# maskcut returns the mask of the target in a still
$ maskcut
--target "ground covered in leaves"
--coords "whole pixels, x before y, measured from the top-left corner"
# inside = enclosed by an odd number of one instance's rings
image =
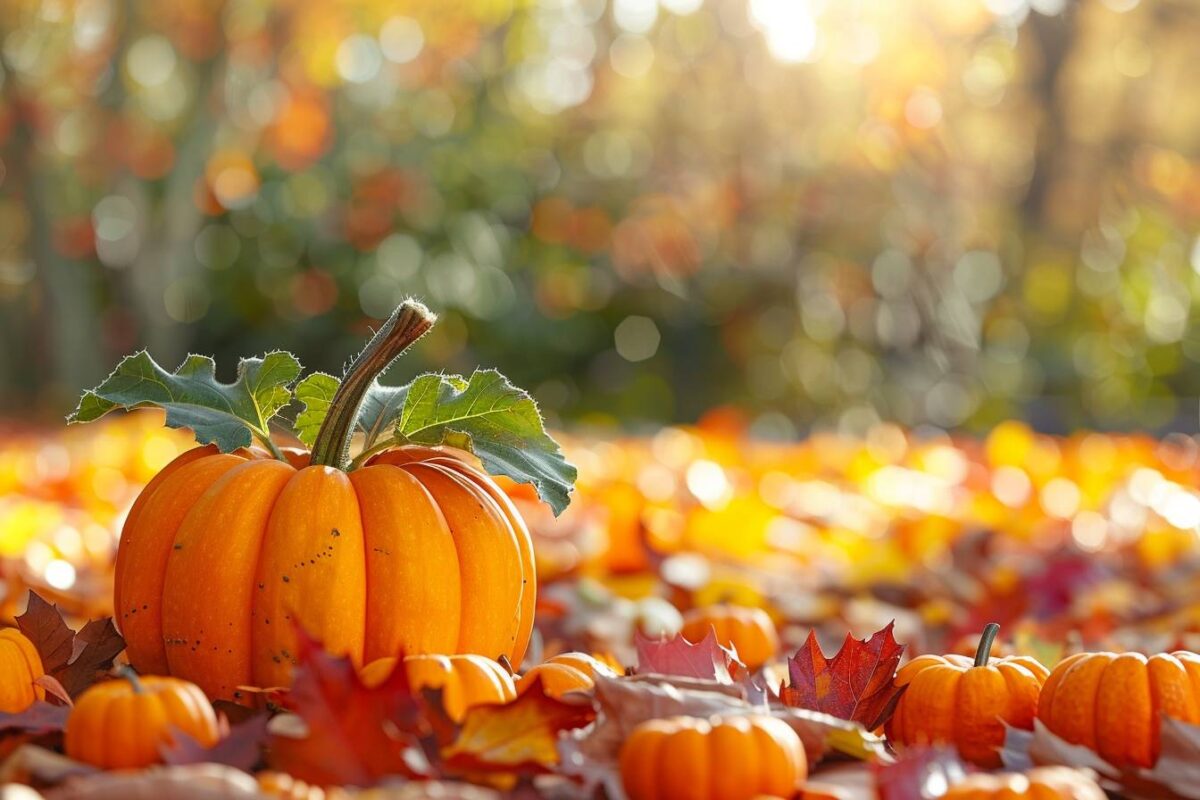
[[[682,715],[703,717],[761,713],[784,719],[801,737],[810,775],[797,796],[828,798],[932,798],[974,771],[949,747],[895,747],[882,730],[903,689],[894,683],[895,670],[919,653],[972,653],[986,622],[1003,626],[995,655],[1028,654],[1050,667],[1072,652],[1101,650],[1155,652],[1200,648],[1196,536],[1200,520],[1200,448],[1191,437],[1151,438],[1084,433],[1068,438],[1039,437],[1020,424],[1003,425],[981,440],[879,427],[862,440],[818,435],[798,444],[766,444],[745,438],[735,414],[715,414],[695,428],[671,428],[646,438],[566,437],[567,454],[581,468],[576,500],[558,520],[521,487],[508,487],[534,530],[541,584],[534,643],[518,674],[559,652],[586,651],[619,668],[584,691],[557,693],[535,679],[510,704],[473,707],[457,722],[445,711],[440,692],[415,689],[401,669],[379,685],[365,686],[351,664],[303,637],[291,689],[262,689],[253,709],[218,702],[224,737],[210,749],[182,735],[160,750],[163,764],[137,773],[101,773],[62,754],[62,733],[73,699],[124,661],[122,640],[110,619],[111,563],[121,519],[141,484],[189,443],[152,414],[135,414],[64,435],[15,430],[0,443],[0,554],[5,586],[0,613],[34,642],[43,660],[45,699],[21,713],[0,715],[0,781],[25,783],[49,797],[331,797],[361,795],[394,797],[623,797],[617,757],[631,730],[646,720]],[[1127,797],[1200,797],[1200,727],[1163,718],[1160,757],[1152,767],[1113,766],[1089,749],[1067,743],[1043,727],[1009,731],[1001,753],[1006,768],[1055,763],[1085,769],[1108,791]],[[782,643],[765,665],[753,667],[714,636],[683,638],[684,614],[720,603],[765,609]]]

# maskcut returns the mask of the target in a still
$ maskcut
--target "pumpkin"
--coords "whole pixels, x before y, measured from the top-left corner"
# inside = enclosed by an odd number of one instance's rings
[[[170,742],[175,731],[187,734],[205,747],[213,746],[219,737],[218,722],[211,704],[197,685],[176,678],[155,676],[140,677],[126,667],[122,678],[93,685],[78,698],[68,717],[65,734],[65,751],[71,758],[104,769],[139,768],[160,762],[159,747]]]
[[[1037,767],[1025,773],[973,774],[958,781],[942,796],[942,800],[1038,800],[1105,800],[1106,794],[1087,773],[1071,768],[1058,766]]]
[[[807,764],[803,746],[796,732],[780,719],[766,716],[750,715],[715,718],[711,721],[690,717],[650,720],[640,724],[629,734],[620,751],[619,762],[622,781],[629,800],[649,800],[672,797],[706,797],[715,800],[749,800],[759,795],[793,796],[800,782],[807,778]]]
[[[725,647],[733,647],[741,661],[751,670],[759,668],[777,653],[780,645],[775,626],[769,615],[761,608],[721,604],[704,608],[694,609],[685,615],[682,634],[688,641],[697,642],[706,637],[710,629],[714,630],[718,642]]]
[[[439,688],[443,690],[443,705],[448,715],[456,722],[461,721],[469,709],[478,705],[507,703],[518,696],[513,679],[507,670],[495,661],[476,655],[422,655],[405,657],[404,663],[409,681],[414,690]],[[359,673],[363,683],[372,687],[383,683],[396,667],[396,657],[375,660]]]
[[[34,682],[44,674],[42,660],[32,642],[15,628],[0,629],[0,712],[15,713],[23,711],[35,702],[45,698],[44,688]]]
[[[219,454],[211,445],[187,451],[160,471],[139,495],[125,522],[116,560],[114,603],[131,662],[140,672],[169,674],[195,682],[212,698],[247,702],[237,686],[289,686],[297,624],[321,641],[329,652],[347,655],[357,667],[394,654],[472,653],[521,663],[531,633],[536,587],[532,545],[526,526],[505,493],[466,456],[446,448],[407,446],[371,454],[355,469],[347,453],[363,399],[377,374],[432,325],[433,317],[418,303],[405,303],[352,364],[331,403],[311,453],[289,450],[284,461],[254,448]]]
[[[1139,653],[1120,653],[1099,652],[1075,654],[1058,663],[1047,680],[1040,699],[1038,717],[1049,730],[1066,741],[1093,749],[1109,762],[1119,766],[1151,766],[1157,761],[1160,749],[1160,714],[1194,724],[1200,721],[1200,655],[1189,652],[1162,653],[1147,657]]]
[[[1026,729],[1032,729],[1041,689],[1049,671],[1032,657],[990,658],[991,646],[1000,628],[993,623],[985,628],[973,661],[961,655],[921,655],[899,669],[894,682],[906,688],[885,728],[889,740],[898,745],[946,744],[955,746],[961,758],[980,766],[993,768],[1001,765],[999,750],[1005,738],[1005,725]]]
[[[517,682],[516,686],[518,695],[524,693],[540,675],[546,695],[560,699],[565,694],[572,691],[585,691],[594,688],[596,674],[615,678],[617,674],[611,667],[589,654],[578,652],[568,652],[553,657],[529,669]]]

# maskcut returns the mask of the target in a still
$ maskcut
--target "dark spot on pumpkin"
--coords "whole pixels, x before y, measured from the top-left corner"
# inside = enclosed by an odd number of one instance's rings
[[[282,578],[283,582],[287,583],[291,581],[290,580],[289,576],[285,575]]]
[[[335,528],[331,530],[331,535],[334,537],[340,537],[340,531]]]
[[[280,657],[278,656],[273,656],[272,659],[274,663],[278,664],[282,663]]]
[[[261,582],[259,583],[258,584],[258,588],[261,590],[265,590],[265,583]]]
[[[182,550],[184,546],[180,543],[176,543],[172,546],[174,550]]]
[[[148,610],[148,604],[143,604],[142,609],[144,610]]]

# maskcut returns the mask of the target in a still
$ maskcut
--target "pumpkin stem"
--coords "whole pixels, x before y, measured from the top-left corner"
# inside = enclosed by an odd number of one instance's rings
[[[137,673],[131,666],[126,664],[119,667],[116,671],[117,676],[128,681],[136,694],[140,694],[144,692],[144,687],[139,678]]]
[[[974,666],[978,667],[987,666],[989,662],[991,649],[1001,627],[996,623],[988,623],[985,627],[980,639],[974,662]]]
[[[344,471],[350,467],[349,452],[351,441],[364,397],[375,380],[400,355],[431,328],[436,321],[436,316],[421,303],[411,299],[405,301],[396,309],[349,366],[335,395],[312,448],[311,464],[332,466]]]

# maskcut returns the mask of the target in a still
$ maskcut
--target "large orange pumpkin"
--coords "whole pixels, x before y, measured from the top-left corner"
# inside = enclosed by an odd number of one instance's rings
[[[25,710],[37,700],[44,699],[44,689],[34,682],[44,674],[43,664],[37,651],[31,641],[15,628],[0,629],[0,712],[17,713]]]
[[[1146,656],[1139,653],[1081,653],[1070,656],[1057,664],[1043,687],[1037,715],[1050,731],[1069,742],[1093,749],[1109,762],[1121,766],[1151,766],[1157,761],[1160,750],[1160,718],[1166,716],[1194,724],[1200,721],[1200,655],[1183,651]]]
[[[215,744],[219,735],[218,723],[213,709],[205,695],[196,685],[175,678],[154,676],[138,677],[128,670],[125,678],[99,683],[86,690],[77,701],[68,718],[64,743],[67,756],[104,769],[134,768],[147,766],[161,760],[159,748],[170,742],[176,730],[192,737],[205,747]]]
[[[236,687],[288,685],[295,651],[295,626],[302,626],[333,652],[348,655],[357,666],[394,654],[472,653],[521,663],[532,629],[536,584],[531,537],[511,502],[485,473],[448,450],[410,446],[377,453],[360,468],[345,472],[349,445],[364,394],[378,373],[433,323],[420,304],[406,304],[354,362],[337,392],[311,453],[291,452],[286,463],[254,449],[222,454],[207,446],[187,451],[158,473],[138,497],[125,523],[116,562],[115,609],[132,664],[141,672],[170,674],[196,682],[212,698],[241,699]]]
[[[468,655],[422,655],[405,657],[404,664],[409,682],[414,690],[439,688],[443,690],[443,702],[447,714],[455,721],[462,721],[468,709],[480,705],[506,703],[516,698],[517,693],[512,676],[498,663],[482,656]],[[397,658],[389,657],[370,662],[359,674],[364,684],[372,687],[383,683],[394,670]]]
[[[791,797],[807,775],[807,762],[803,746],[796,732],[779,718],[752,715],[709,720],[687,717],[649,720],[635,727],[621,748],[619,759],[622,781],[629,800],[653,800],[657,798],[711,798],[715,800],[748,800],[763,795]]]
[[[1042,664],[1030,657],[990,658],[990,648],[1000,627],[993,623],[986,626],[974,661],[960,655],[922,655],[901,667],[894,682],[906,688],[885,728],[889,740],[898,745],[919,745],[937,743],[954,745],[962,758],[980,766],[993,768],[1001,765],[999,750],[1005,738],[1005,724],[1030,730],[1037,711],[1039,694],[1049,672]]]
[[[690,611],[684,617],[683,636],[690,641],[697,642],[703,640],[710,630],[715,631],[716,639],[721,645],[734,648],[740,660],[751,670],[759,668],[777,653],[780,645],[776,628],[770,616],[760,608],[722,604]]]

